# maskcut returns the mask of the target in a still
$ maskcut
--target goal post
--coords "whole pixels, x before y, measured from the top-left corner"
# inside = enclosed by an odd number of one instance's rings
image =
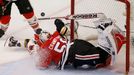
[[[126,61],[125,68],[126,73],[127,75],[130,69],[130,4],[129,0],[114,0],[112,1],[117,1],[123,4],[124,4],[126,9],[125,8],[126,15],[125,19],[126,17],[126,23],[125,21],[126,27],[126,41],[127,39],[126,44],[126,55],[125,56],[126,58],[125,63]],[[83,7],[84,6],[89,5],[91,5],[93,2],[94,1],[88,0],[87,1],[91,1],[92,2],[87,3],[86,4],[86,0],[82,0],[84,1],[83,2],[85,1],[85,5],[83,3],[83,6],[81,5],[80,7],[80,3],[82,4],[82,1],[80,2],[80,0],[70,0],[71,4],[70,2],[71,7],[70,5],[71,9],[69,10],[72,12],[70,13],[71,15],[80,14],[84,12],[86,13],[89,12],[90,13],[91,12],[95,12],[96,14],[96,12],[92,10],[93,9],[89,7],[91,6],[87,7],[87,9]],[[70,25],[71,31],[71,38],[70,38],[72,42],[74,39],[74,31],[73,33],[74,29],[74,23],[75,19],[72,19],[71,22],[71,27]],[[100,3],[98,2],[99,3],[95,2],[97,3],[93,5],[96,6],[94,5],[98,6],[99,5],[96,5]],[[81,9],[81,11],[79,10],[76,9]],[[119,12],[117,10],[119,9],[117,9],[116,12]],[[108,8],[107,6],[104,8]],[[115,5],[113,8],[116,7]],[[109,11],[110,9],[109,7],[109,10],[106,11]],[[91,11],[88,10],[91,9]],[[94,9],[96,9],[95,7]],[[115,11],[114,9],[113,11]],[[122,14],[121,12],[120,14]],[[88,12],[85,12],[86,11]]]
[[[130,4],[128,0],[124,0],[124,2],[126,5],[126,41],[127,39],[126,44],[126,73],[127,75],[130,69]]]
[[[124,56],[126,57],[123,60],[123,66],[125,65],[124,69],[125,67],[126,75],[129,72],[130,68],[130,31],[130,4],[129,0],[70,0],[66,2],[65,1],[64,5],[66,4],[68,5],[59,10],[54,11],[54,16],[53,13],[50,17],[46,17],[38,18],[40,20],[53,20],[58,18],[60,19],[64,19],[62,20],[68,23],[72,25],[70,25],[71,33],[70,40],[73,41],[75,36],[74,33],[76,21],[79,25],[78,30],[78,35],[80,38],[78,39],[87,39],[88,34],[97,34],[96,29],[94,25],[94,21],[95,21],[103,17],[103,18],[107,17],[108,18],[114,19],[119,28],[123,29],[123,30],[126,34],[126,42],[124,47],[123,45],[123,51],[126,51]],[[62,13],[62,15],[58,14],[61,13]],[[125,15],[124,17],[124,13],[125,11]],[[125,26],[126,24],[126,28],[125,30]],[[93,36],[89,35],[92,37],[95,37]],[[61,4],[63,4],[62,2]]]
[[[74,39],[74,20],[72,19],[70,23],[71,23],[70,27],[71,31],[71,35],[70,38],[72,42]],[[70,12],[71,10],[71,15],[74,15],[75,13],[75,0],[71,0],[70,3],[71,1],[71,5]]]

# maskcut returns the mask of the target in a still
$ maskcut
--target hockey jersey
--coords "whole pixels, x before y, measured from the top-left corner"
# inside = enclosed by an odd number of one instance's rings
[[[0,5],[4,4],[3,3],[3,2],[4,1],[0,0]]]
[[[43,42],[40,40],[39,41],[39,37],[36,35],[35,34],[35,39],[37,43],[40,47],[37,52],[39,56],[38,62],[39,60],[38,65],[39,67],[48,68],[49,66],[52,62],[57,65],[59,64],[62,58],[62,55],[66,49],[67,45],[66,47],[67,41],[67,40],[60,36],[60,35],[57,31],[55,32],[54,33],[47,41]]]

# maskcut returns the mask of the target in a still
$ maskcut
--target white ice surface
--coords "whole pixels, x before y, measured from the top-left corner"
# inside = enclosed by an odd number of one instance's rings
[[[94,70],[75,70],[71,68],[66,68],[66,69],[61,71],[61,70],[52,69],[40,70],[36,68],[35,63],[33,59],[28,53],[28,52],[24,50],[24,51],[20,49],[3,48],[1,46],[0,53],[4,55],[0,55],[1,58],[5,60],[0,60],[0,62],[2,61],[6,61],[2,63],[0,63],[0,75],[60,75],[58,74],[63,75],[124,75],[124,68],[122,63],[120,62],[114,66],[113,67],[105,68]],[[128,75],[133,75],[134,73],[134,69],[131,68],[130,74]]]
[[[125,69],[125,47],[123,47],[123,51],[118,55],[116,64],[114,66],[107,68],[103,69],[84,71],[86,70],[81,70],[67,69],[62,71],[58,70],[48,69],[50,70],[38,70],[35,66],[35,64],[32,57],[29,54],[24,48],[14,48],[4,47],[5,38],[6,38],[12,35],[18,38],[19,39],[29,38],[33,37],[33,33],[34,33],[28,24],[25,20],[24,17],[20,16],[20,15],[16,6],[14,5],[13,4],[12,13],[12,17],[8,31],[7,31],[5,36],[1,39],[0,40],[0,75],[60,75],[58,74],[63,75],[124,75]],[[35,10],[35,13],[37,17],[41,17],[40,14],[41,12],[45,12],[46,14],[46,16],[44,17],[57,16],[65,16],[69,14],[69,9],[66,8],[68,8],[69,0],[30,0]],[[55,31],[55,27],[53,23],[54,20],[50,20],[46,21],[39,21],[39,23],[43,29],[47,30],[51,32]],[[108,8],[112,14],[110,12],[110,15],[107,11],[106,14],[108,17],[112,17],[112,15],[122,15],[118,13],[114,13],[118,11],[115,11],[115,12],[111,10],[113,8],[111,7],[109,8]],[[82,35],[86,33],[85,30],[89,30],[89,31],[91,30],[87,28],[85,29],[82,28],[78,30],[82,32],[79,33],[84,37],[86,37]],[[134,74],[134,70],[131,66],[130,68],[130,75],[132,75]],[[95,3],[91,3],[89,7],[93,7],[95,5],[91,5]],[[124,21],[124,18],[120,19],[120,16],[118,21],[119,21],[123,19]],[[59,12],[54,12],[58,10],[60,10],[63,12],[57,11]],[[89,35],[94,34],[94,32],[87,35]],[[99,4],[96,8],[100,6]],[[123,25],[119,25],[122,27],[123,27]],[[54,1],[54,4],[51,3]],[[117,22],[118,24],[120,23],[118,22]],[[92,1],[95,2],[94,0]],[[67,10],[62,10],[65,9]],[[97,0],[99,1],[101,0]],[[90,22],[89,20],[88,22]],[[81,31],[82,29],[83,31]],[[131,59],[133,59],[132,57]]]

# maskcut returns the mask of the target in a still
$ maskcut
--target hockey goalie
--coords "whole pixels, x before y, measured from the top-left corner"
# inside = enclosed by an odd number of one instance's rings
[[[49,66],[55,65],[56,67],[54,68],[62,69],[66,68],[66,66],[70,65],[76,69],[79,68],[96,68],[105,67],[114,64],[116,56],[119,53],[122,46],[125,42],[125,37],[124,33],[120,30],[118,26],[116,26],[113,20],[109,18],[105,18],[107,19],[101,19],[94,22],[95,25],[99,34],[98,37],[97,41],[98,41],[97,45],[95,46],[89,42],[76,38],[75,39],[73,42],[70,42],[69,39],[66,38],[70,32],[70,30],[69,28],[65,26],[64,22],[58,19],[55,20],[56,30],[53,34],[49,34],[51,33],[45,31],[41,31],[41,34],[37,35],[36,33],[34,39],[30,40],[31,39],[26,39],[25,42],[25,46],[29,52],[33,55],[34,55],[36,62],[36,66],[41,69],[45,69],[51,67]],[[8,46],[12,47],[13,46],[21,46],[21,43],[13,37],[11,37]]]

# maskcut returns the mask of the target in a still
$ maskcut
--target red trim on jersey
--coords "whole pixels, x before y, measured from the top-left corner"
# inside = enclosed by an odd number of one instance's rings
[[[3,0],[0,0],[0,5],[3,5]]]
[[[33,17],[34,16],[34,12],[32,10],[32,12],[21,14],[27,19],[29,19]]]
[[[85,60],[98,59],[99,59],[99,54],[86,55],[80,55],[76,54],[75,57],[75,59]]]
[[[11,17],[8,15],[6,16],[2,16],[0,21],[1,21],[2,24],[8,24],[10,21]]]
[[[35,29],[39,27],[39,25],[40,24],[36,23],[30,26],[34,29]]]
[[[118,49],[117,54],[119,52],[123,44],[126,43],[125,38],[123,35],[119,34],[115,34],[115,35],[117,42],[117,49],[118,47],[117,51]]]
[[[121,49],[122,45],[126,43],[126,39],[122,34],[118,33],[112,33],[114,36],[113,37],[115,41],[117,50],[117,53],[119,53],[120,49]]]

